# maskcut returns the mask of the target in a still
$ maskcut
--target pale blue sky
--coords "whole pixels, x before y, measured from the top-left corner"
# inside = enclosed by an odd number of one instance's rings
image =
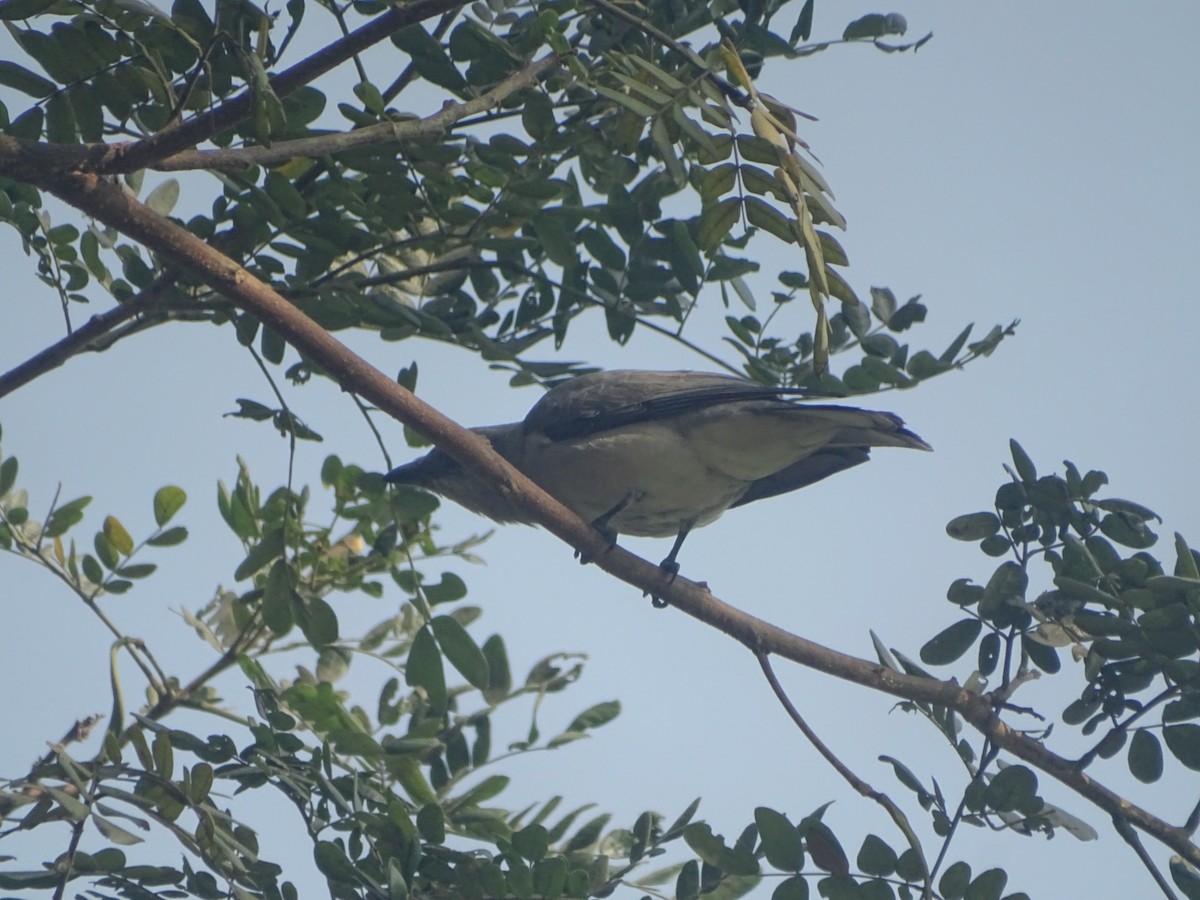
[[[1200,135],[1200,6],[1193,3],[942,3],[900,4],[913,36],[936,35],[916,56],[847,47],[768,68],[767,90],[821,119],[805,128],[850,225],[844,237],[853,286],[889,285],[902,299],[920,292],[930,307],[929,323],[912,334],[913,347],[943,348],[965,323],[1023,322],[993,358],[909,392],[870,397],[862,404],[896,411],[937,449],[934,455],[879,451],[872,463],[797,494],[743,508],[690,537],[681,556],[682,570],[741,608],[837,649],[870,656],[869,627],[908,654],[956,617],[944,590],[958,576],[986,580],[994,563],[943,535],[948,518],[988,506],[1014,436],[1046,472],[1065,458],[1110,474],[1109,494],[1141,501],[1164,516],[1158,553],[1171,560],[1170,533],[1179,530],[1200,546],[1195,462],[1200,446],[1192,368],[1200,317],[1194,263],[1200,184],[1194,160]],[[635,590],[572,562],[570,550],[543,532],[509,526],[482,548],[487,567],[457,567],[486,613],[478,634],[503,633],[517,673],[556,649],[590,654],[584,681],[543,709],[543,733],[551,733],[592,702],[620,697],[625,712],[591,740],[508,764],[514,786],[497,801],[513,808],[562,792],[566,807],[593,801],[625,825],[646,807],[672,817],[697,795],[716,830],[734,836],[762,803],[798,817],[835,798],[828,816],[854,851],[867,831],[899,841],[878,808],[853,798],[785,719],[749,655],[725,638],[676,613],[655,611]],[[59,482],[65,498],[92,493],[90,527],[111,511],[137,532],[150,527],[150,496],[161,483],[180,483],[192,497],[181,516],[194,535],[182,548],[157,554],[160,576],[106,607],[130,632],[147,637],[187,676],[209,658],[173,610],[201,605],[238,562],[238,548],[215,514],[215,482],[232,481],[239,452],[266,485],[285,479],[286,445],[267,428],[221,417],[241,395],[267,400],[268,390],[228,329],[177,327],[132,339],[106,354],[78,359],[0,403],[5,455],[18,455],[35,510],[46,507]],[[108,635],[58,584],[25,562],[0,557],[8,645],[0,664],[9,734],[0,745],[0,773],[17,774],[77,717],[108,710]],[[1043,781],[1046,796],[1096,826],[1100,842],[966,834],[951,857],[1010,869],[1009,888],[1043,896],[1149,896],[1149,880],[1099,812]],[[917,719],[889,710],[886,698],[780,665],[797,704],[833,748],[865,778],[910,806],[879,754],[898,755],[923,777],[953,769],[949,750]],[[359,339],[354,346],[386,372],[419,362],[422,396],[466,425],[516,419],[536,398],[469,356],[422,343],[381,344]],[[0,246],[9,280],[0,370],[6,370],[61,334],[57,299],[31,278],[14,231],[3,230]],[[371,436],[336,389],[321,383],[294,394],[299,411],[327,440],[300,448],[298,478],[314,482],[325,454],[381,467]],[[565,354],[608,366],[663,368],[701,364],[659,338],[641,334],[624,350],[577,333]],[[1195,775],[1170,764],[1164,782],[1136,796],[1177,822],[1197,800]],[[814,37],[831,37],[864,8],[818,2]],[[381,602],[359,598],[338,607],[345,621],[376,622],[400,599],[391,593]],[[1019,699],[1055,716],[1070,699],[1051,684],[1032,685]],[[440,519],[447,539],[487,529],[489,524],[449,506]],[[369,691],[385,674],[357,663],[348,684]],[[382,423],[396,459],[407,458],[398,424]],[[665,542],[631,541],[629,547],[657,561]],[[493,744],[519,739],[526,723],[513,718]],[[763,270],[798,267],[780,246]],[[1117,765],[1093,774],[1128,789]],[[714,324],[723,315],[715,289],[706,298]],[[795,330],[808,328],[809,309],[795,304]],[[232,700],[246,696],[237,678],[222,682]]]

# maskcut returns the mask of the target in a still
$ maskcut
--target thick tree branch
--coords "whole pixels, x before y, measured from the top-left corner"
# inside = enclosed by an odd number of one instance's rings
[[[172,155],[154,164],[155,169],[165,171],[200,169],[227,169],[240,170],[259,165],[270,165],[299,157],[317,157],[384,143],[441,136],[463,118],[490,110],[517,91],[535,84],[542,74],[557,63],[558,55],[551,54],[516,71],[484,94],[462,103],[447,103],[436,112],[424,118],[380,123],[351,131],[278,142],[268,146],[254,146],[234,149],[186,150]]]
[[[473,472],[492,481],[511,503],[606,571],[738,640],[759,657],[769,652],[827,674],[900,698],[949,707],[1000,747],[1063,783],[1102,809],[1150,835],[1194,865],[1200,865],[1200,850],[1190,839],[1190,833],[1133,804],[1040,743],[1009,727],[996,715],[994,698],[966,690],[955,682],[915,677],[830,649],[779,628],[720,601],[703,586],[682,578],[673,578],[657,566],[618,547],[511,466],[484,441],[445,417],[348,349],[271,288],[172,221],[158,215],[111,182],[89,174],[42,172],[32,182],[73,206],[130,237],[222,293],[269,326],[342,385],[434,441],[445,452]],[[16,142],[0,135],[0,162]]]

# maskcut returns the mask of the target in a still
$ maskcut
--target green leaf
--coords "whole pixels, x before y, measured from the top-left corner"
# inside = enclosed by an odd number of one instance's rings
[[[1128,753],[1128,763],[1131,773],[1142,783],[1153,783],[1162,776],[1164,767],[1162,747],[1158,739],[1150,730],[1139,729],[1134,732]]]
[[[312,596],[301,600],[293,609],[296,621],[308,641],[316,647],[321,648],[337,641],[339,634],[338,619],[332,607],[322,597]]]
[[[444,572],[439,583],[423,585],[423,589],[426,601],[432,606],[438,605],[459,600],[466,596],[467,592],[466,584],[459,575],[449,572]]]
[[[106,536],[104,532],[99,532],[95,535],[93,545],[100,562],[107,568],[111,570],[117,568],[120,562],[120,555],[112,544],[111,540]]]
[[[15,63],[5,60],[0,60],[0,85],[9,87],[36,98],[47,97],[57,89],[55,83]],[[11,5],[11,1],[0,8],[0,18],[5,18],[4,14]]]
[[[955,339],[939,357],[939,362],[949,365],[954,362],[960,352],[968,339],[974,325],[968,325]]]
[[[504,791],[510,783],[510,777],[501,775],[491,775],[453,800],[455,808],[461,808],[471,806],[477,806],[494,798]]]
[[[339,843],[328,841],[319,841],[314,848],[314,860],[318,870],[335,884],[357,884],[359,879],[357,870],[353,863],[348,859],[343,849]]]
[[[442,657],[430,628],[426,626],[418,630],[414,638],[405,669],[405,680],[409,686],[423,689],[433,710],[438,713],[445,709],[447,701],[447,694]]]
[[[897,311],[897,301],[893,292],[888,288],[878,288],[872,287],[870,291],[872,300],[871,309],[876,318],[886,325]]]
[[[1100,523],[1100,529],[1103,534],[1112,540],[1124,546],[1139,550],[1149,548],[1157,542],[1157,535],[1140,518],[1121,513],[1112,513],[1104,516]]]
[[[885,841],[873,834],[868,834],[864,840],[857,857],[857,864],[860,870],[866,874],[881,877],[890,876],[895,870],[898,858],[896,853]]]
[[[134,543],[132,538],[124,527],[116,517],[110,515],[105,518],[103,525],[103,532],[113,548],[122,556],[127,556],[133,551]]]
[[[615,700],[598,703],[590,707],[576,716],[566,730],[570,732],[575,731],[583,731],[600,727],[616,718],[621,710],[621,703]]]
[[[812,28],[814,0],[806,0],[802,8],[795,25],[789,37],[789,43],[794,46],[800,41],[806,41],[810,39]]]
[[[962,541],[976,541],[992,536],[1000,530],[1001,524],[1000,520],[993,512],[981,512],[959,516],[951,520],[946,527],[947,534],[954,539]]]
[[[16,481],[19,466],[17,457],[9,457],[0,464],[0,498],[9,493]]]
[[[681,868],[676,880],[675,889],[676,900],[696,900],[699,896],[700,881],[699,866],[696,860],[688,860]]]
[[[512,688],[512,676],[503,639],[498,635],[492,635],[485,641],[482,650],[488,664],[488,684],[484,691],[485,698],[490,702],[494,703],[508,695]]]
[[[253,575],[269,564],[280,557],[284,548],[284,540],[282,531],[277,529],[266,534],[261,541],[251,547],[242,563],[235,569],[234,576],[236,580],[242,580]]]
[[[1175,757],[1189,769],[1200,771],[1200,726],[1192,724],[1167,725],[1163,730],[1163,736],[1168,748]]]
[[[958,861],[947,867],[938,882],[938,890],[946,900],[961,900],[971,880],[972,869],[966,862]]]
[[[923,662],[932,665],[943,665],[956,661],[971,647],[982,629],[982,622],[975,618],[967,618],[951,625],[926,643],[920,650],[920,657]]]
[[[137,564],[133,565],[122,566],[115,571],[115,574],[123,578],[136,579],[148,577],[157,569],[157,564]]]
[[[1035,640],[1027,633],[1022,638],[1022,649],[1039,669],[1050,674],[1054,674],[1060,670],[1062,664],[1055,648]]]
[[[180,190],[178,181],[173,178],[169,178],[156,185],[143,202],[153,211],[161,216],[168,216],[174,208],[179,198]]]
[[[33,18],[56,4],[60,0],[5,0],[0,5],[0,20],[11,21]]]
[[[294,578],[291,567],[285,559],[276,559],[272,565],[264,585],[262,601],[262,612],[264,623],[278,636],[284,636],[294,625],[293,600],[294,593],[293,582]]]
[[[93,815],[92,820],[100,833],[108,840],[114,843],[127,846],[142,843],[143,839],[98,815]]]
[[[522,124],[529,136],[536,140],[544,140],[552,136],[558,128],[555,118],[552,103],[548,96],[543,91],[531,91],[526,94],[521,113]]]
[[[598,94],[609,99],[643,119],[651,119],[657,117],[658,109],[624,92],[601,85],[593,85],[592,89]]]
[[[1028,574],[1014,561],[1006,561],[997,567],[985,588],[984,594],[980,602],[980,611],[986,616],[995,616],[1004,606],[1023,600],[1028,584]]]
[[[531,862],[536,862],[544,858],[549,848],[548,833],[546,828],[539,824],[532,824],[512,834],[512,846],[523,858]]]
[[[1023,482],[1030,483],[1037,481],[1036,467],[1029,456],[1015,439],[1010,439],[1010,449],[1017,474]]]
[[[777,885],[771,896],[772,900],[808,900],[810,895],[807,880],[804,876],[797,875],[786,879]]]
[[[81,569],[85,577],[95,584],[100,585],[104,580],[104,573],[95,557],[88,555],[84,555],[81,560]]]
[[[561,266],[568,266],[577,261],[578,255],[573,233],[566,227],[562,217],[548,214],[541,214],[532,221],[533,229],[543,250],[551,261]]]
[[[905,18],[897,13],[884,14],[872,13],[855,20],[846,26],[843,33],[843,40],[872,40],[891,35],[903,35],[907,29],[907,24]]]
[[[89,505],[92,498],[85,496],[66,503],[56,508],[48,518],[44,528],[44,537],[59,537],[83,519],[83,509]],[[5,491],[0,491],[1,496]]]
[[[762,849],[767,860],[771,865],[782,871],[797,872],[804,867],[803,843],[797,827],[781,813],[766,807],[758,807],[755,811],[755,819],[762,845]]]
[[[698,226],[697,241],[700,250],[708,252],[717,248],[738,219],[741,208],[741,201],[734,196],[705,207],[701,214]]]
[[[1034,772],[1026,766],[1015,764],[1001,769],[988,784],[984,795],[989,808],[1005,812],[1018,810],[1026,811],[1036,799],[1037,778]]]
[[[437,803],[429,803],[422,806],[418,811],[416,818],[417,829],[424,840],[435,844],[441,844],[445,839],[445,817],[442,808]]]
[[[157,525],[160,527],[166,524],[186,502],[186,494],[181,488],[173,486],[165,486],[156,492],[153,502],[154,517]]]
[[[45,105],[46,121],[46,137],[49,142],[66,144],[76,142],[76,126],[74,112],[71,106],[69,97],[65,92],[53,95]]]
[[[188,532],[186,528],[182,526],[177,526],[168,529],[148,539],[147,544],[158,547],[169,546],[173,546],[182,543],[188,536]]]
[[[1000,900],[1007,881],[1007,875],[1002,869],[994,868],[981,873],[969,886],[963,896],[963,900]]]
[[[1172,879],[1188,900],[1200,900],[1200,873],[1179,855],[1171,856],[1169,863]]]
[[[728,847],[721,836],[715,835],[708,823],[694,823],[684,828],[684,838],[689,847],[705,862],[723,872],[733,875],[756,875],[760,872],[758,861],[751,852],[742,846]]]
[[[488,662],[484,654],[469,634],[457,620],[450,616],[437,616],[431,620],[430,625],[440,647],[446,657],[454,667],[473,686],[482,690],[489,686],[489,671]]]
[[[744,203],[745,213],[750,224],[760,228],[787,243],[793,243],[797,240],[792,220],[758,197],[746,197]]]

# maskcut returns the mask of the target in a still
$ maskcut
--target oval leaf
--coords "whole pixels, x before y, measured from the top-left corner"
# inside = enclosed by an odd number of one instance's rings
[[[982,623],[976,618],[967,618],[953,624],[925,644],[920,651],[920,660],[931,665],[944,665],[959,659],[972,645],[982,629]]]

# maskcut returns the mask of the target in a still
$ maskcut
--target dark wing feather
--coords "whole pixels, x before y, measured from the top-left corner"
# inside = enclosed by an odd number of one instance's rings
[[[754,481],[750,487],[730,508],[734,507],[799,489],[869,460],[869,450],[865,447],[841,447],[823,449],[771,475]]]
[[[808,395],[809,391],[799,388],[770,387],[733,376],[687,371],[663,372],[616,370],[585,375],[556,386],[531,409],[525,420],[526,432],[530,434],[540,432],[557,441],[581,437],[649,420],[659,420],[731,402],[778,399],[784,396]]]

